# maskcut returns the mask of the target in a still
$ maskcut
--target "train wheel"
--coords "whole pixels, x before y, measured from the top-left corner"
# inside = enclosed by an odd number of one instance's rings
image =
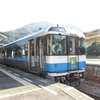
[[[81,82],[80,83],[80,79],[76,79],[75,82],[75,87],[79,86]]]

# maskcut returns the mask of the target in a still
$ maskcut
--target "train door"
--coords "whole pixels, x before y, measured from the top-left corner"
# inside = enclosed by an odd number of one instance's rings
[[[35,66],[34,61],[34,50],[35,52],[34,47],[34,40],[30,40],[29,43],[29,53],[28,51],[29,55],[29,61],[30,71],[34,71]]]
[[[42,69],[44,68],[44,62],[45,61],[44,57],[45,59],[44,54],[44,37],[40,37],[39,40],[39,68]]]
[[[46,36],[41,36],[43,37],[38,37],[36,40],[36,52],[35,63],[37,67],[37,72],[40,71],[40,72],[44,70],[44,65],[46,58],[45,56],[46,52]]]
[[[78,62],[79,62],[78,53],[78,38],[76,37],[71,37],[73,36],[69,37],[69,56],[68,57],[69,61],[69,65],[68,70],[71,71],[78,70],[78,65],[79,67]]]

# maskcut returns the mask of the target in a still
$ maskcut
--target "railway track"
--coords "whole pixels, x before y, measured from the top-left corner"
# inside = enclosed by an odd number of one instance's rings
[[[97,61],[92,60],[91,61],[87,61],[86,69],[85,74],[85,81],[81,83],[81,85],[77,87],[77,89],[83,92],[92,97],[96,100],[100,100],[100,61],[96,60]]]

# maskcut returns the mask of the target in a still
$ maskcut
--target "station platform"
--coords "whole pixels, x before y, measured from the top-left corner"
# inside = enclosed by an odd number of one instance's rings
[[[52,80],[46,79],[42,77],[37,76],[31,73],[27,73],[21,70],[16,69],[8,67],[4,65],[1,65],[0,63],[0,100],[52,100],[50,99],[55,100],[94,100],[94,99],[79,91],[73,87],[68,86],[60,83],[53,82]]]
[[[86,59],[86,65],[97,66],[99,67],[100,65],[100,59]]]

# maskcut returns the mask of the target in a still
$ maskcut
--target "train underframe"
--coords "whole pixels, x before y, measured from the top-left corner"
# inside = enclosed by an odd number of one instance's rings
[[[58,76],[54,77],[54,79],[57,83],[58,82],[68,85],[76,87],[80,85],[83,80],[84,82],[84,72],[80,72],[82,73],[72,73],[62,76]]]

